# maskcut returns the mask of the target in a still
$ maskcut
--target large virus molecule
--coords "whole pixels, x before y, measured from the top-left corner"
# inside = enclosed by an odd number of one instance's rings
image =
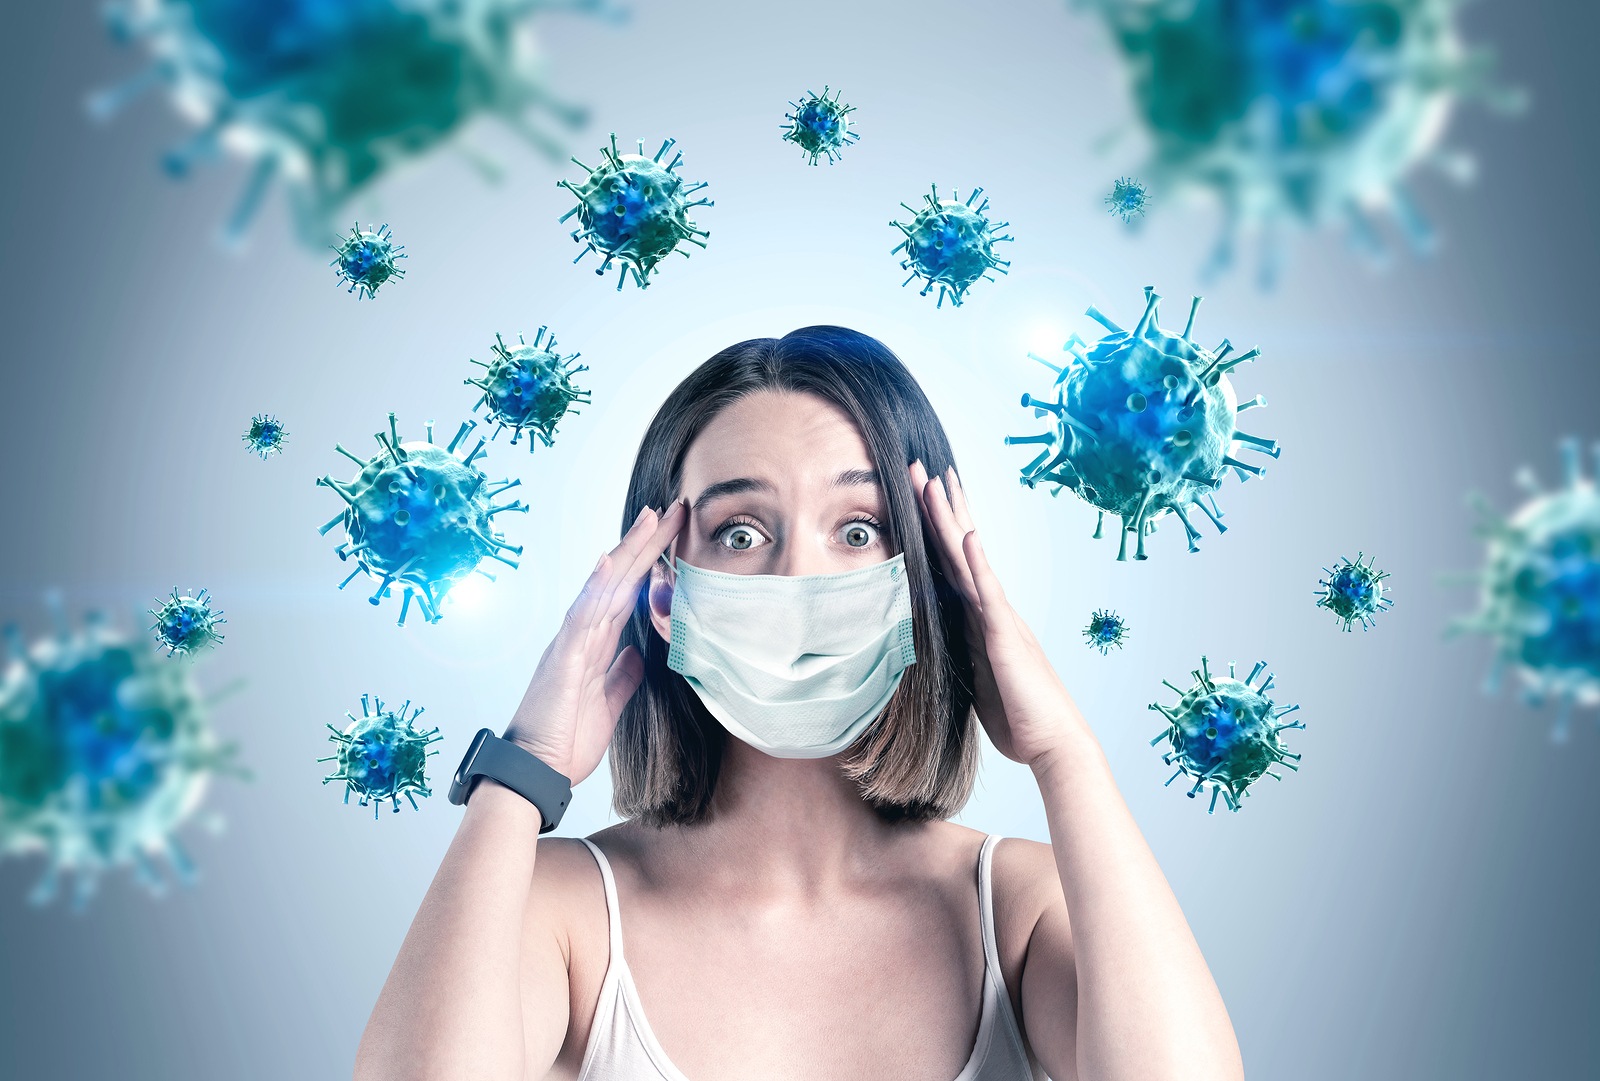
[[[381,286],[390,280],[404,277],[405,271],[398,266],[397,260],[407,258],[403,253],[403,246],[394,246],[388,224],[362,231],[358,221],[352,228],[350,235],[334,246],[335,259],[329,264],[334,267],[341,284],[348,283],[348,292],[357,294],[359,299],[374,297]]]
[[[1333,569],[1323,568],[1327,578],[1320,580],[1317,606],[1328,609],[1340,620],[1344,631],[1351,631],[1358,621],[1365,631],[1371,626],[1376,615],[1390,607],[1393,602],[1384,595],[1390,590],[1381,583],[1389,575],[1374,568],[1370,558],[1359,552],[1354,563],[1343,556]]]
[[[990,202],[986,199],[974,206],[984,190],[976,187],[964,202],[956,189],[948,200],[941,199],[935,184],[920,210],[902,202],[901,206],[913,215],[910,223],[891,220],[890,225],[900,230],[905,237],[890,254],[907,253],[900,267],[911,271],[902,287],[921,277],[926,282],[919,294],[925,296],[938,285],[938,308],[948,296],[954,306],[960,306],[967,289],[980,279],[993,281],[988,272],[1008,273],[1010,261],[998,259],[992,250],[995,243],[1015,239],[999,233],[1009,222],[992,222],[984,215]]]
[[[57,625],[55,634],[26,646],[17,627],[6,628],[10,664],[0,673],[0,856],[44,853],[49,866],[29,899],[43,905],[57,896],[64,875],[72,880],[72,907],[83,909],[106,871],[129,866],[151,894],[163,893],[167,879],[157,867],[163,861],[178,882],[193,882],[195,870],[174,835],[196,812],[213,773],[246,774],[233,763],[234,748],[218,742],[206,719],[206,706],[188,665],[171,665],[115,631],[98,615],[89,616],[80,630],[70,627],[58,604],[52,604]],[[199,821],[216,827],[220,821],[204,816]]]
[[[1128,633],[1128,627],[1126,621],[1114,612],[1106,610],[1096,610],[1084,631],[1084,635],[1089,645],[1105,655],[1113,648],[1121,648]]]
[[[477,425],[465,421],[446,448],[433,444],[433,422],[426,423],[426,442],[402,443],[393,413],[389,414],[389,433],[375,433],[382,450],[367,460],[336,444],[336,450],[361,466],[358,476],[344,483],[325,475],[316,482],[330,488],[346,502],[347,508],[320,528],[322,535],[342,524],[347,538],[335,549],[341,560],[356,560],[356,569],[339,584],[341,589],[363,571],[380,582],[369,602],[376,606],[397,584],[404,592],[398,623],[403,625],[414,599],[427,622],[441,619],[440,604],[452,586],[472,572],[494,579],[478,565],[486,557],[517,567],[517,563],[502,553],[520,554],[523,549],[506,543],[491,521],[499,513],[528,511],[521,501],[493,506],[490,500],[521,483],[510,479],[491,484],[475,463],[485,453],[483,437],[469,453],[459,456],[455,452]]]
[[[242,437],[247,446],[247,450],[265,460],[276,454],[282,453],[288,434],[281,423],[275,418],[266,414],[258,414],[253,417],[246,432]]]
[[[158,607],[149,611],[157,619],[150,629],[154,634],[158,648],[166,648],[168,657],[178,654],[192,655],[222,642],[224,637],[215,628],[226,622],[220,610],[213,609],[207,590],[180,595],[175,587],[169,598],[157,600]]]
[[[602,163],[592,168],[573,156],[572,161],[589,173],[586,179],[576,184],[566,180],[557,182],[577,197],[577,205],[558,220],[563,223],[576,214],[580,225],[571,235],[573,240],[586,246],[573,261],[577,262],[593,250],[604,258],[595,273],[603,276],[615,261],[621,264],[617,286],[619,292],[631,273],[637,286],[645,289],[658,262],[674,251],[688,258],[685,242],[705,249],[709,231],[699,229],[688,215],[693,206],[715,206],[712,200],[703,198],[692,200],[688,197],[708,186],[704,181],[686,185],[676,171],[683,159],[679,151],[666,166],[660,162],[676,141],[668,138],[653,157],[645,157],[643,140],[638,140],[636,154],[620,154],[614,132],[610,135],[610,147],[601,147]]]
[[[1150,201],[1148,188],[1137,179],[1125,177],[1115,180],[1111,193],[1107,195],[1105,201],[1111,212],[1120,217],[1124,223],[1130,223],[1132,219],[1145,213]]]
[[[558,355],[556,337],[541,325],[531,345],[519,335],[518,345],[511,347],[497,334],[493,362],[470,361],[486,369],[483,377],[463,381],[483,391],[473,410],[486,406],[488,418],[498,424],[491,439],[507,427],[513,430],[511,444],[515,446],[525,427],[547,446],[552,446],[557,424],[568,412],[577,413],[574,403],[589,403],[590,392],[576,388],[570,380],[573,374],[588,370],[588,366],[572,363],[582,354]],[[535,450],[535,439],[528,440],[530,454]]]
[[[1418,165],[1430,165],[1459,180],[1471,177],[1471,160],[1440,147],[1453,107],[1463,98],[1477,98],[1507,110],[1518,108],[1522,96],[1493,86],[1487,52],[1464,48],[1457,30],[1457,0],[1082,0],[1102,13],[1126,62],[1136,112],[1154,148],[1147,174],[1163,189],[1212,193],[1221,205],[1226,223],[1207,270],[1213,272],[1230,265],[1238,235],[1256,233],[1262,242],[1261,283],[1269,286],[1276,277],[1282,226],[1344,226],[1355,246],[1377,259],[1385,245],[1371,218],[1386,214],[1419,251],[1431,246],[1432,233],[1406,192],[1405,181]]]
[[[859,134],[852,130],[848,114],[855,111],[854,106],[842,104],[836,91],[832,98],[828,97],[829,87],[825,86],[821,96],[809,91],[801,101],[788,103],[794,111],[785,115],[788,124],[782,126],[784,132],[783,139],[794,143],[808,156],[810,165],[815,166],[824,155],[831,166],[838,158],[845,147],[859,139]]]
[[[1555,491],[1543,491],[1527,469],[1518,478],[1531,497],[1507,519],[1498,518],[1479,500],[1488,541],[1488,561],[1477,578],[1482,595],[1478,612],[1457,622],[1454,629],[1486,634],[1494,644],[1495,658],[1486,687],[1497,692],[1506,669],[1514,670],[1529,704],[1538,706],[1553,699],[1558,711],[1551,738],[1563,743],[1568,737],[1572,707],[1600,705],[1600,495],[1592,478],[1584,476],[1579,442],[1569,439],[1562,444],[1566,485]]]
[[[1230,470],[1245,480],[1264,471],[1236,457],[1244,448],[1279,457],[1276,442],[1237,431],[1236,414],[1266,402],[1262,396],[1237,404],[1228,372],[1261,354],[1257,348],[1235,355],[1226,338],[1212,351],[1191,340],[1200,298],[1194,297],[1181,335],[1161,329],[1156,315],[1159,296],[1146,286],[1146,309],[1132,332],[1123,329],[1092,306],[1086,312],[1109,332],[1089,349],[1076,334],[1062,347],[1069,357],[1063,367],[1030,352],[1029,357],[1056,372],[1053,399],[1022,395],[1021,405],[1034,408],[1036,417],[1054,416],[1054,428],[1042,434],[1006,437],[1007,444],[1042,444],[1046,447],[1020,471],[1023,485],[1053,484],[1052,495],[1069,488],[1100,511],[1093,537],[1101,537],[1106,513],[1121,516],[1118,560],[1126,560],[1128,533],[1136,535],[1135,559],[1145,559],[1145,539],[1160,517],[1171,511],[1183,525],[1192,553],[1199,535],[1184,508],[1193,505],[1210,517],[1220,532],[1226,530],[1212,494]]]
[[[431,796],[425,780],[427,758],[439,752],[427,750],[429,744],[443,738],[436,727],[424,733],[413,724],[424,711],[420,706],[408,718],[409,700],[397,710],[385,709],[380,699],[363,694],[361,718],[345,712],[350,722],[343,731],[328,723],[336,753],[317,762],[336,762],[335,772],[322,780],[324,785],[334,781],[345,781],[344,804],[348,804],[352,792],[358,796],[360,807],[373,803],[375,821],[383,801],[391,800],[394,813],[400,812],[399,796],[404,795],[417,810],[416,795]]]
[[[1199,669],[1192,672],[1195,683],[1185,691],[1164,680],[1163,684],[1181,696],[1174,708],[1152,703],[1149,708],[1162,714],[1170,724],[1150,742],[1153,746],[1167,739],[1172,749],[1162,755],[1164,763],[1179,767],[1166,784],[1187,773],[1195,782],[1186,794],[1193,799],[1207,783],[1213,787],[1207,814],[1213,813],[1220,794],[1229,810],[1238,811],[1250,785],[1264,774],[1283,780],[1272,768],[1279,764],[1296,771],[1301,755],[1285,750],[1279,733],[1306,726],[1298,721],[1279,723],[1282,717],[1301,708],[1297,705],[1278,706],[1266,695],[1274,680],[1269,672],[1258,686],[1251,686],[1266,667],[1266,662],[1259,662],[1244,681],[1237,680],[1234,664],[1230,662],[1228,677],[1212,676],[1204,656]]]
[[[553,98],[543,80],[526,16],[550,8],[612,14],[604,0],[120,0],[109,8],[110,27],[117,40],[141,42],[152,59],[148,71],[90,99],[91,114],[107,118],[148,88],[167,87],[177,109],[198,127],[191,139],[164,156],[165,170],[176,178],[225,151],[250,162],[251,174],[224,231],[229,240],[239,240],[275,179],[285,185],[303,239],[318,246],[351,198],[405,162],[451,142],[478,117],[494,116],[555,161],[568,152],[529,119],[539,109],[567,127],[582,123],[582,111]],[[499,170],[473,149],[462,149],[490,177]]]

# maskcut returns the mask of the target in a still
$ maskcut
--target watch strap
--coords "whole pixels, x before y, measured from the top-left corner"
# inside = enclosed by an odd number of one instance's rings
[[[539,834],[549,833],[557,827],[570,801],[571,787],[569,779],[521,746],[498,737],[489,728],[482,728],[475,736],[453,778],[448,794],[449,802],[460,806],[466,803],[479,777],[489,777],[518,793],[539,809],[543,820]]]

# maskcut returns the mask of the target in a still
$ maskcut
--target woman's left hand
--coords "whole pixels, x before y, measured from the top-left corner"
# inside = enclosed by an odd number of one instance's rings
[[[975,706],[980,721],[998,750],[1012,760],[1034,767],[1069,740],[1092,735],[1031,630],[1009,603],[984,554],[958,477],[951,467],[942,478],[930,478],[920,460],[908,467],[924,518],[935,539],[935,553],[948,580],[960,591],[965,601],[967,642],[974,669]]]

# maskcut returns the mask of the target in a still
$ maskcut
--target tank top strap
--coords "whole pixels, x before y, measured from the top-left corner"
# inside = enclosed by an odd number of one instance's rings
[[[1000,835],[990,834],[985,839],[980,849],[979,864],[979,879],[981,926],[986,964],[998,984],[1003,987],[995,927],[993,904],[992,870],[994,849],[1001,839]]]
[[[618,898],[614,876],[609,862],[599,847],[585,838],[578,838],[587,846],[597,863],[602,877],[608,917],[610,960],[610,968],[619,968],[623,960],[622,939]]]

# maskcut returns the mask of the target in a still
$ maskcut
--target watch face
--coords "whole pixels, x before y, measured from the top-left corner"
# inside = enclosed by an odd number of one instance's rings
[[[493,733],[489,728],[483,728],[476,734],[455,773],[447,797],[450,803],[459,805],[464,804],[471,785],[471,771],[480,750]]]

